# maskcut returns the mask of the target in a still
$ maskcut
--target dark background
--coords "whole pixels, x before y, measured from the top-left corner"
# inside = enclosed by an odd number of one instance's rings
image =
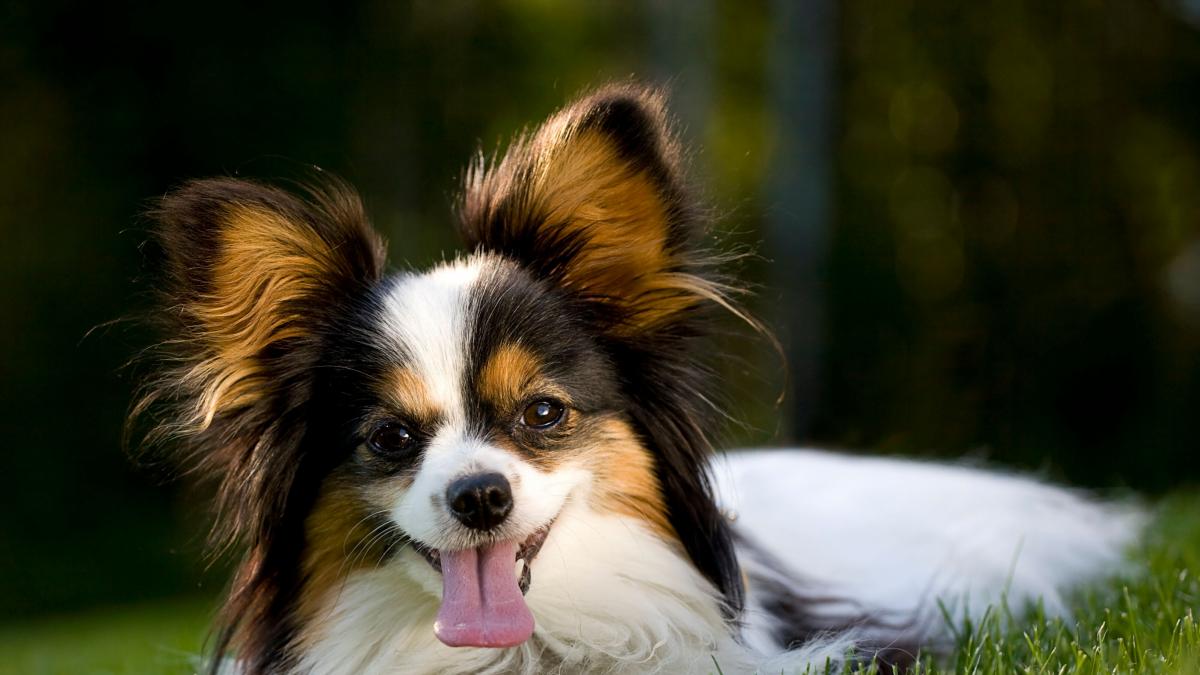
[[[183,179],[216,174],[289,178],[316,164],[356,183],[391,246],[393,264],[427,264],[454,247],[448,208],[462,167],[478,148],[491,149],[589,85],[631,76],[671,85],[696,172],[732,241],[760,251],[745,271],[761,286],[755,310],[775,327],[789,349],[789,380],[762,340],[730,344],[753,367],[728,369],[739,426],[730,431],[729,444],[806,442],[875,452],[980,457],[1090,487],[1121,486],[1156,493],[1200,478],[1200,34],[1200,2],[957,0],[648,3],[239,3],[217,0],[196,8],[125,3],[0,2],[0,542],[0,620],[189,593],[212,593],[224,583],[220,565],[206,571],[200,552],[206,523],[193,498],[153,468],[135,468],[120,448],[121,427],[135,372],[122,367],[155,337],[121,318],[147,311],[144,208]]]

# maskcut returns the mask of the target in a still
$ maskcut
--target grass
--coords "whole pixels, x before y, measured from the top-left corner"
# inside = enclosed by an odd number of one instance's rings
[[[1019,618],[1006,606],[994,607],[977,624],[958,627],[958,647],[949,658],[920,657],[911,672],[926,675],[945,673],[968,673],[974,675],[1078,673],[1082,675],[1140,673],[1179,675],[1200,673],[1200,578],[1200,494],[1177,495],[1164,500],[1144,547],[1134,554],[1141,572],[1079,593],[1071,620],[1047,619],[1037,608]],[[865,675],[879,672],[874,665],[850,672]]]
[[[200,653],[211,611],[211,602],[188,599],[145,606],[111,609],[64,617],[47,618],[24,624],[0,627],[0,674],[7,675],[183,675],[196,672],[196,655]]]
[[[1178,675],[1200,673],[1200,578],[1200,497],[1200,493],[1170,497],[1162,503],[1157,521],[1143,549],[1136,553],[1146,572],[1088,590],[1078,597],[1073,621],[1049,620],[1037,613],[1018,619],[1004,607],[995,608],[977,625],[959,627],[959,647],[949,658],[920,657],[913,672],[929,675],[943,673],[998,674],[1025,673],[1048,674],[1155,673]],[[0,674],[43,675],[111,675],[182,674],[195,672],[195,657],[202,644],[210,609],[208,602],[192,600],[85,614],[0,627]],[[866,675],[879,672],[873,666],[853,672]]]

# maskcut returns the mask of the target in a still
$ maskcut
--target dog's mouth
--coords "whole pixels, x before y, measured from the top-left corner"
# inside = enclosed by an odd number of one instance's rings
[[[539,553],[550,531],[552,523],[541,527],[531,535],[517,548],[515,560],[519,576],[518,585],[522,595],[527,593],[532,580],[531,571],[531,562]],[[441,551],[436,549],[417,542],[412,542],[413,547],[437,572],[442,573]]]
[[[549,533],[551,524],[547,524],[521,542],[499,541],[468,549],[445,551],[414,543],[414,548],[442,575],[443,583],[442,601],[434,628],[436,637],[448,646],[509,647],[521,644],[531,636],[534,628],[534,619],[524,599],[532,581],[531,563],[540,551]]]

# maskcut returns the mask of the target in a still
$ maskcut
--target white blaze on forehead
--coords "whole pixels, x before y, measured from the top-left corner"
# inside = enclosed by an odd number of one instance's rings
[[[475,257],[441,265],[426,273],[403,278],[389,291],[385,299],[382,323],[386,339],[393,341],[398,354],[415,370],[424,383],[432,402],[444,412],[451,424],[463,423],[464,407],[462,388],[468,343],[468,317],[470,292],[481,272],[485,260]]]

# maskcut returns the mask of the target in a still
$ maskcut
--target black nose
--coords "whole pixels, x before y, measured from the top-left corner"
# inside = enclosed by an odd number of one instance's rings
[[[447,489],[446,498],[452,513],[464,525],[470,528],[483,531],[491,530],[499,526],[512,510],[512,493],[510,485],[506,478],[498,473],[486,473],[467,476],[454,480]]]

